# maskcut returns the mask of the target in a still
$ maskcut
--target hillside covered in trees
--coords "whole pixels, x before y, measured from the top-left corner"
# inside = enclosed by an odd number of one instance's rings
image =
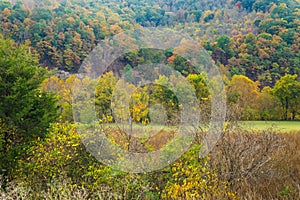
[[[19,2],[13,5],[2,0],[0,7],[1,13],[1,32],[4,37],[10,37],[18,43],[26,43],[30,45],[38,56],[42,65],[51,69],[55,68],[75,72],[89,52],[103,39],[138,26],[167,26],[178,30],[184,29],[208,50],[217,64],[232,75],[236,74],[245,75],[254,81],[259,81],[262,86],[273,86],[280,77],[286,74],[299,74],[299,4],[296,0],[282,1],[220,1],[178,1],[174,0],[162,1],[74,1],[70,0],[61,2],[51,1],[42,1],[34,8],[32,3],[23,4]]]
[[[71,1],[43,1],[34,3],[29,1],[23,4],[19,2],[12,4],[8,2],[1,2],[0,9],[0,17],[1,21],[0,28],[2,35],[6,38],[11,38],[17,43],[30,45],[32,51],[39,59],[41,65],[50,69],[56,69],[76,73],[83,61],[99,42],[123,31],[130,30],[138,26],[151,27],[166,26],[178,30],[184,30],[203,46],[211,55],[222,74],[229,80],[235,75],[242,75],[249,79],[248,83],[252,82],[252,94],[241,93],[238,88],[229,92],[229,98],[233,101],[237,101],[238,97],[256,99],[260,93],[266,93],[269,87],[274,87],[276,82],[287,74],[300,76],[299,51],[299,8],[297,1],[217,1],[213,3],[209,1],[178,1],[174,0],[164,1]],[[282,94],[276,93],[283,110],[290,110],[291,116],[275,116],[279,111],[274,111],[272,116],[260,116],[269,114],[257,114],[246,119],[280,119],[295,118],[298,112],[298,103],[297,97],[293,94],[288,95],[294,103],[284,102]],[[141,51],[122,59],[121,67],[128,65],[134,67],[147,62],[146,53]],[[176,69],[184,70],[184,62],[178,58],[174,65]],[[255,109],[264,110],[266,106],[264,102],[258,102]],[[170,53],[164,57],[166,63],[174,56]],[[271,101],[265,99],[261,97],[261,101]],[[253,106],[247,104],[253,111]],[[299,81],[299,77],[293,77]],[[228,86],[232,89],[236,86]],[[294,93],[298,93],[296,87]],[[191,73],[185,69],[186,73]]]
[[[11,1],[0,0],[0,199],[285,199],[298,199],[300,192],[300,129],[299,125],[300,115],[300,5],[298,0],[144,0],[43,0]],[[215,83],[206,72],[199,71],[191,62],[177,53],[185,49],[170,47],[166,49],[143,48],[123,54],[111,63],[101,77],[81,77],[80,70],[85,60],[99,44],[123,32],[138,29],[142,27],[168,28],[188,35],[205,50],[220,73],[224,85],[226,113],[220,136],[213,150],[203,157],[199,157],[209,133],[207,127],[212,117],[213,93],[210,86]],[[121,149],[134,153],[156,152],[172,143],[182,122],[183,105],[178,94],[186,97],[186,101],[192,102],[193,97],[190,93],[190,86],[197,100],[195,104],[189,104],[190,109],[201,110],[201,116],[196,118],[204,126],[194,127],[194,139],[189,150],[172,163],[168,154],[160,156],[159,161],[170,164],[159,170],[141,173],[128,173],[114,167],[105,165],[97,160],[89,151],[79,133],[81,127],[86,127],[88,132],[95,124],[111,142]],[[286,133],[273,128],[261,130],[243,129],[238,121],[253,121],[289,121],[295,125],[297,131]],[[130,130],[136,129],[141,132],[152,126],[157,133],[148,138],[131,136],[117,124],[123,120],[130,123]],[[136,78],[141,71],[151,76],[153,84],[148,84],[149,79]],[[163,64],[174,71],[159,73],[158,64]],[[90,96],[95,113],[90,112],[90,107],[82,99]],[[76,119],[90,119],[81,124]],[[129,102],[127,107],[117,102]],[[135,41],[133,37],[127,37],[128,41]],[[94,88],[93,94],[89,93],[89,88]],[[170,146],[172,152],[179,148]],[[139,85],[138,81],[148,83]],[[151,69],[153,62],[157,66]],[[131,96],[127,97],[128,90]]]

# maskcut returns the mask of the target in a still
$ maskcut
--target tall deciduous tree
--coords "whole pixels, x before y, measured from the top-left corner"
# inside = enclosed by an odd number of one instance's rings
[[[96,87],[95,94],[95,104],[97,112],[98,117],[102,119],[103,117],[108,116],[112,116],[113,114],[111,108],[111,101],[114,89],[116,85],[117,81],[117,80],[113,73],[111,72],[109,72],[105,74],[100,78]]]
[[[237,99],[230,101],[234,101],[238,103],[238,104],[241,108],[243,113],[242,113],[246,119],[253,118],[252,113],[255,108],[256,108],[256,104],[255,103],[257,99],[259,94],[259,90],[258,83],[253,81],[247,77],[242,75],[234,75],[231,81],[231,84],[229,88],[229,97],[236,97]]]
[[[288,113],[290,112],[292,115],[292,119],[295,119],[300,101],[300,82],[296,81],[297,75],[293,75],[287,74],[285,76],[281,77],[279,81],[277,81],[272,91],[272,93],[281,103],[283,111],[283,119],[286,120],[288,119]]]

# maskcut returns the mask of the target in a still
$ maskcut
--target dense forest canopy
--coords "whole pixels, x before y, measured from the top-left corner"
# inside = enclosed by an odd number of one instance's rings
[[[203,45],[211,54],[216,63],[232,75],[236,74],[245,75],[255,81],[259,81],[262,86],[273,86],[278,79],[287,73],[300,74],[299,63],[299,5],[296,0],[282,1],[242,1],[227,1],[223,0],[215,1],[177,1],[173,0],[165,1],[156,0],[152,1],[70,1],[39,1],[33,2],[25,1],[24,5],[20,2],[10,3],[3,0],[0,5],[1,33],[6,37],[10,37],[18,43],[28,43],[39,57],[41,65],[53,69],[60,69],[72,72],[76,72],[83,60],[100,41],[111,36],[138,26],[167,26],[179,30],[184,30]]]

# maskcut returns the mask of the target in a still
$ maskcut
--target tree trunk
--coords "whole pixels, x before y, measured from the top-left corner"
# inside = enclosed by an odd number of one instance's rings
[[[289,108],[288,102],[288,98],[286,98],[285,101],[285,107],[284,120],[287,120],[288,118],[288,106]]]
[[[7,154],[8,148],[9,139],[9,135],[7,131],[5,129],[4,133],[3,137],[4,136],[2,145],[3,149],[3,153],[4,155]]]
[[[294,109],[292,112],[292,120],[295,120],[296,114],[297,113]]]

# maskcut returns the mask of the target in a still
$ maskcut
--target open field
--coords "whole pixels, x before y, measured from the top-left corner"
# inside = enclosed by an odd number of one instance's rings
[[[257,130],[264,130],[272,128],[279,132],[290,132],[299,131],[300,133],[300,121],[241,121],[243,122],[239,122],[242,127],[246,129]]]

